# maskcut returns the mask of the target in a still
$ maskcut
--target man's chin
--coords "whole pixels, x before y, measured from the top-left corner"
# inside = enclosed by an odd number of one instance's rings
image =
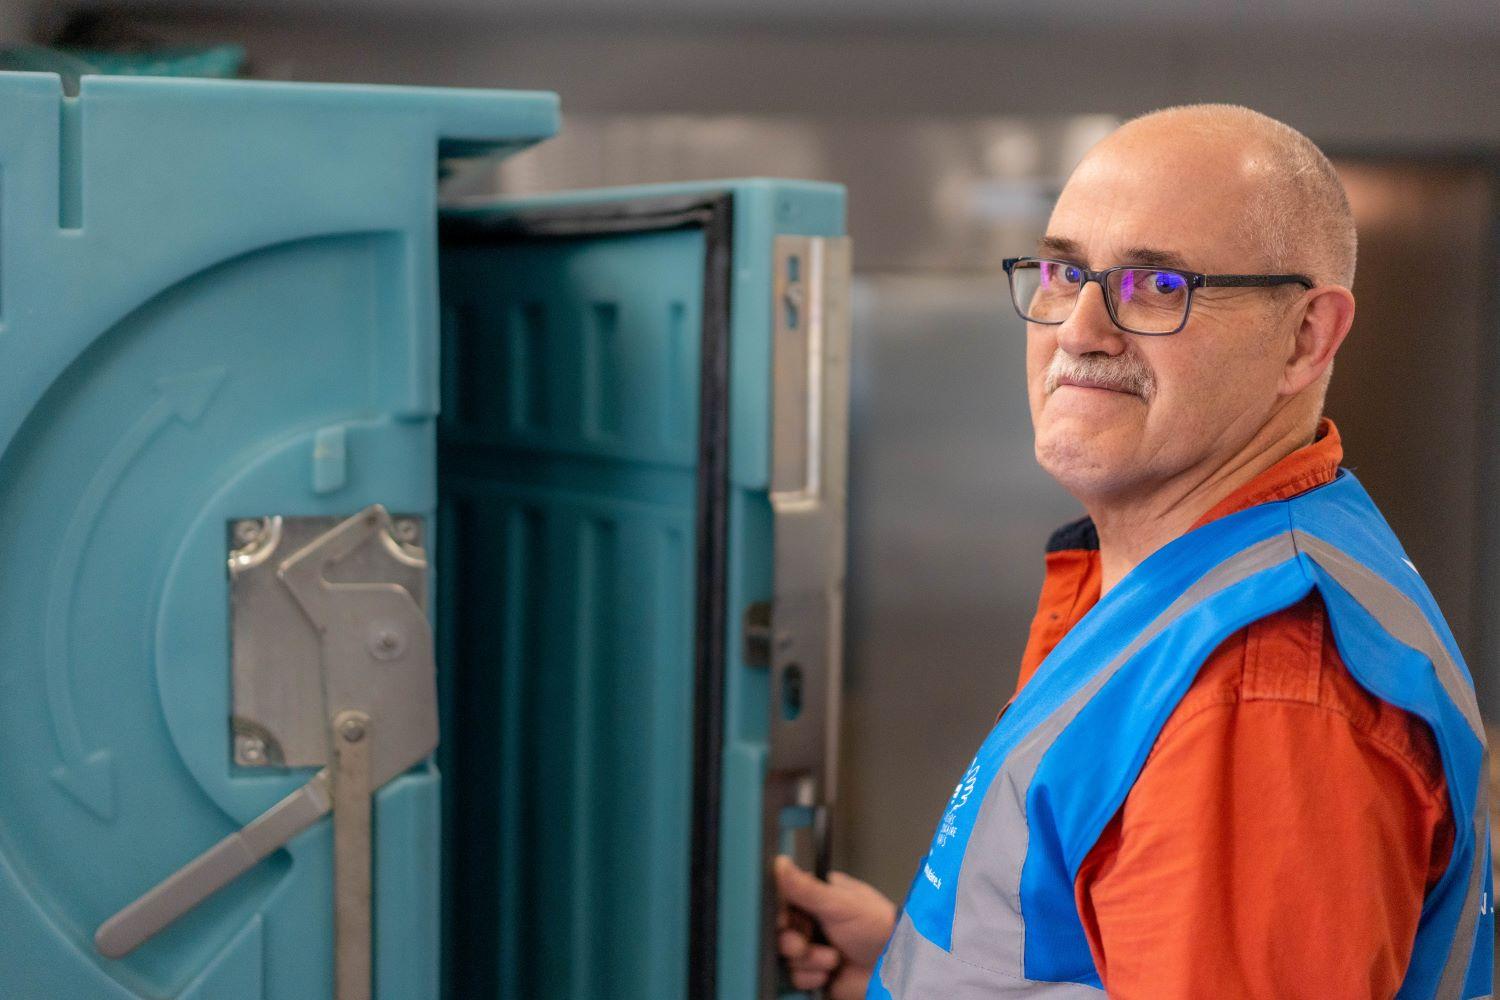
[[[1085,421],[1070,420],[1048,421],[1038,429],[1035,445],[1036,459],[1043,469],[1076,497],[1102,496],[1116,492],[1130,479],[1134,465],[1124,441],[1118,439],[1119,427],[1089,427]]]

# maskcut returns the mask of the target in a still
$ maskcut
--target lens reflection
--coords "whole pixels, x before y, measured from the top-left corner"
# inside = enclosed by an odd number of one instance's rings
[[[1083,277],[1082,268],[1055,261],[1020,261],[1011,270],[1011,289],[1014,303],[1019,313],[1028,320],[1044,323],[1060,323],[1068,317],[1079,292]]]
[[[1186,278],[1176,272],[1143,268],[1125,268],[1109,273],[1106,282],[1112,306],[1120,325],[1132,331],[1144,333],[1164,333],[1173,331],[1182,325],[1188,305],[1189,287]]]

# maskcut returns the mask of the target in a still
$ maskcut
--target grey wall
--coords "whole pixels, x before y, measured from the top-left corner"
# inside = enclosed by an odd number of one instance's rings
[[[314,14],[307,3],[187,4],[118,4],[122,17],[165,38],[239,40],[247,44],[259,74],[280,78],[539,88],[559,91],[569,112],[662,111],[870,114],[928,113],[1001,115],[1128,114],[1183,101],[1222,100],[1251,104],[1330,144],[1414,148],[1492,145],[1500,135],[1500,21],[1492,3],[1442,4],[1423,17],[1360,5],[1330,5],[1301,21],[1301,4],[1260,17],[1232,16],[1230,4],[1111,4],[1107,30],[1096,30],[1081,14],[1060,25],[1039,23],[1018,4],[939,8],[927,19],[892,20],[888,4],[835,4],[839,17],[788,17],[746,12],[737,23],[661,15],[662,2],[638,2],[605,15],[598,4],[571,17],[565,4],[543,21],[535,14],[506,20],[498,4],[489,16],[474,15],[478,3],[434,2],[426,15],[418,4],[389,2],[340,5],[341,14]],[[38,9],[37,32],[53,30],[76,5],[54,4]],[[860,15],[865,7],[884,15],[880,21]]]

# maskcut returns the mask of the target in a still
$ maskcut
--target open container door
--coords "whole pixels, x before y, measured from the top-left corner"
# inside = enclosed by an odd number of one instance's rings
[[[556,97],[545,94],[86,76],[75,95],[50,73],[0,75],[0,624],[0,997],[81,1000],[168,996],[190,1000],[309,1000],[338,997],[430,998],[438,995],[439,778],[428,757],[437,715],[424,554],[435,505],[437,386],[436,176],[440,156],[522,147],[556,130]]]
[[[753,998],[778,994],[768,862],[777,850],[799,849],[811,865],[831,799],[842,613],[849,261],[840,187],[756,180],[573,193],[444,209],[440,225],[444,408],[440,426],[439,642],[444,729],[447,995],[465,998]]]

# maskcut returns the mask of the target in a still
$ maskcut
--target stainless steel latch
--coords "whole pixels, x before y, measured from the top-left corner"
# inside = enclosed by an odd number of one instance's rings
[[[846,473],[850,331],[850,246],[848,238],[780,236],[775,241],[773,300],[773,439],[770,498],[773,512],[774,562],[771,601],[752,604],[744,613],[745,662],[770,670],[770,723],[767,777],[763,800],[762,845],[766,887],[762,905],[760,997],[778,996],[774,892],[769,869],[774,854],[789,848],[822,875],[827,874],[829,817],[836,795],[846,531]]]
[[[427,563],[416,518],[394,519],[376,504],[347,519],[274,517],[237,521],[230,526],[229,558],[234,706],[231,746],[236,764],[246,767],[321,767],[305,785],[174,873],[101,925],[95,935],[96,949],[114,959],[128,953],[331,811],[334,815],[335,989],[336,1000],[366,1000],[372,991],[371,870],[371,813],[373,792],[429,755],[439,740],[432,632],[425,613]]]

